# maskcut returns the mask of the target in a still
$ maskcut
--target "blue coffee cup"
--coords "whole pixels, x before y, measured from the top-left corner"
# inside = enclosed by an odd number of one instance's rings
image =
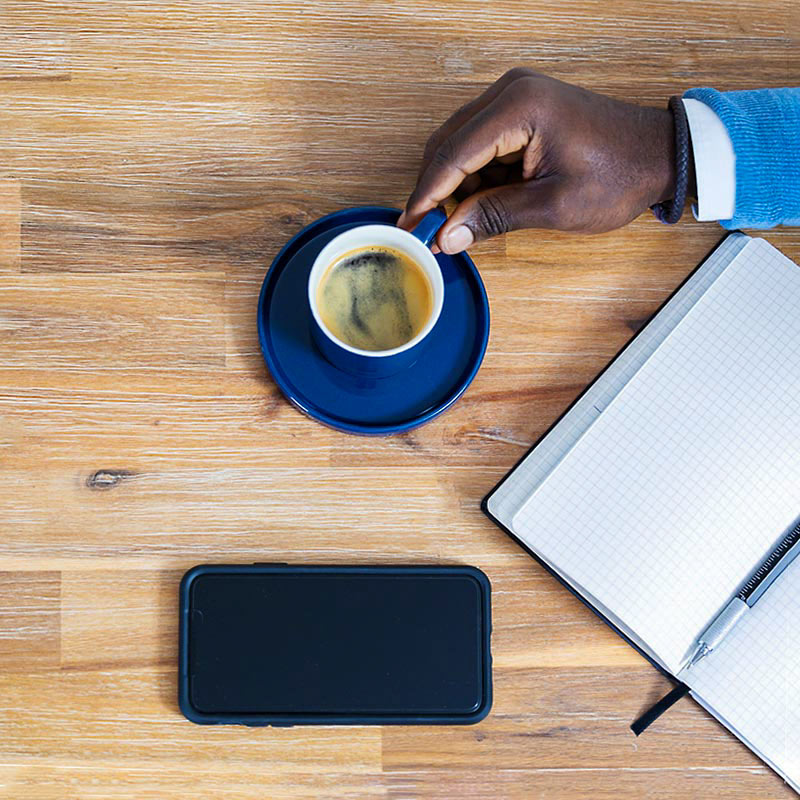
[[[429,335],[439,319],[444,299],[444,283],[439,265],[429,246],[447,216],[441,209],[434,209],[427,214],[411,232],[386,224],[361,225],[350,229],[332,239],[320,252],[314,262],[308,279],[308,298],[312,336],[319,350],[331,364],[349,373],[362,376],[381,377],[395,374],[416,362],[424,350]],[[433,298],[431,314],[419,333],[406,343],[389,350],[366,350],[357,348],[339,339],[325,326],[317,305],[318,289],[329,268],[343,256],[353,251],[373,247],[394,249],[404,254],[420,267],[428,280]]]

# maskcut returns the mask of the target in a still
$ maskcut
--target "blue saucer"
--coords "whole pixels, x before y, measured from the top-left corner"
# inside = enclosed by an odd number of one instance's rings
[[[450,407],[471,383],[483,359],[489,335],[489,306],[483,282],[468,255],[437,255],[445,283],[445,299],[441,315],[418,362],[395,375],[382,378],[361,378],[333,367],[318,351],[311,337],[306,283],[315,257],[331,238],[354,226],[371,223],[395,224],[400,212],[392,208],[362,207],[339,211],[316,220],[293,237],[276,256],[263,282],[258,305],[258,329],[261,349],[269,371],[282,392],[296,407],[316,420],[341,431],[371,435],[383,435],[403,432],[425,423]]]

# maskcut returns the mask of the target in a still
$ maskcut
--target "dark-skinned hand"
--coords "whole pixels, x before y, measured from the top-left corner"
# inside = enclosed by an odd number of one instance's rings
[[[675,182],[673,115],[665,108],[646,107],[616,100],[520,67],[507,72],[486,91],[454,113],[428,140],[417,182],[398,225],[409,230],[429,211],[453,195],[460,202],[438,234],[436,244],[445,253],[458,253],[478,241],[519,228],[548,228],[596,234],[623,226],[657,202],[671,198]]]

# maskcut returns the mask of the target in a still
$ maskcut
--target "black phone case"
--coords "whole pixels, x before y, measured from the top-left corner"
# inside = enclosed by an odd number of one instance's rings
[[[477,723],[487,715],[491,707],[492,697],[490,638],[491,634],[490,583],[486,575],[477,568],[469,566],[379,566],[295,565],[269,563],[257,563],[246,565],[199,565],[186,572],[181,581],[179,592],[179,657],[178,696],[180,709],[186,718],[198,724],[241,724],[251,726],[287,727],[302,725],[472,724]],[[317,715],[305,712],[265,714],[261,713],[245,714],[206,713],[195,708],[191,702],[190,683],[191,677],[189,637],[191,606],[191,585],[197,577],[211,573],[244,574],[306,574],[310,572],[326,574],[359,574],[382,575],[412,574],[416,576],[428,576],[433,580],[441,576],[467,576],[473,579],[480,589],[481,618],[475,622],[480,626],[482,661],[481,677],[482,691],[481,701],[475,710],[465,714],[437,714],[347,715],[331,714]]]

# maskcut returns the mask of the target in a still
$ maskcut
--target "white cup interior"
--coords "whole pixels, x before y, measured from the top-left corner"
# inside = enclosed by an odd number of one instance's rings
[[[331,240],[319,253],[312,267],[308,283],[308,297],[311,310],[315,320],[324,334],[340,347],[355,354],[370,357],[385,357],[398,354],[415,346],[429,334],[440,317],[444,296],[444,284],[440,268],[432,251],[411,233],[391,225],[373,224],[354,227]],[[368,247],[389,247],[404,253],[423,269],[429,281],[433,295],[433,308],[427,323],[417,335],[407,343],[389,350],[373,351],[353,347],[336,337],[324,324],[317,306],[317,289],[329,266],[347,253],[357,249]]]

